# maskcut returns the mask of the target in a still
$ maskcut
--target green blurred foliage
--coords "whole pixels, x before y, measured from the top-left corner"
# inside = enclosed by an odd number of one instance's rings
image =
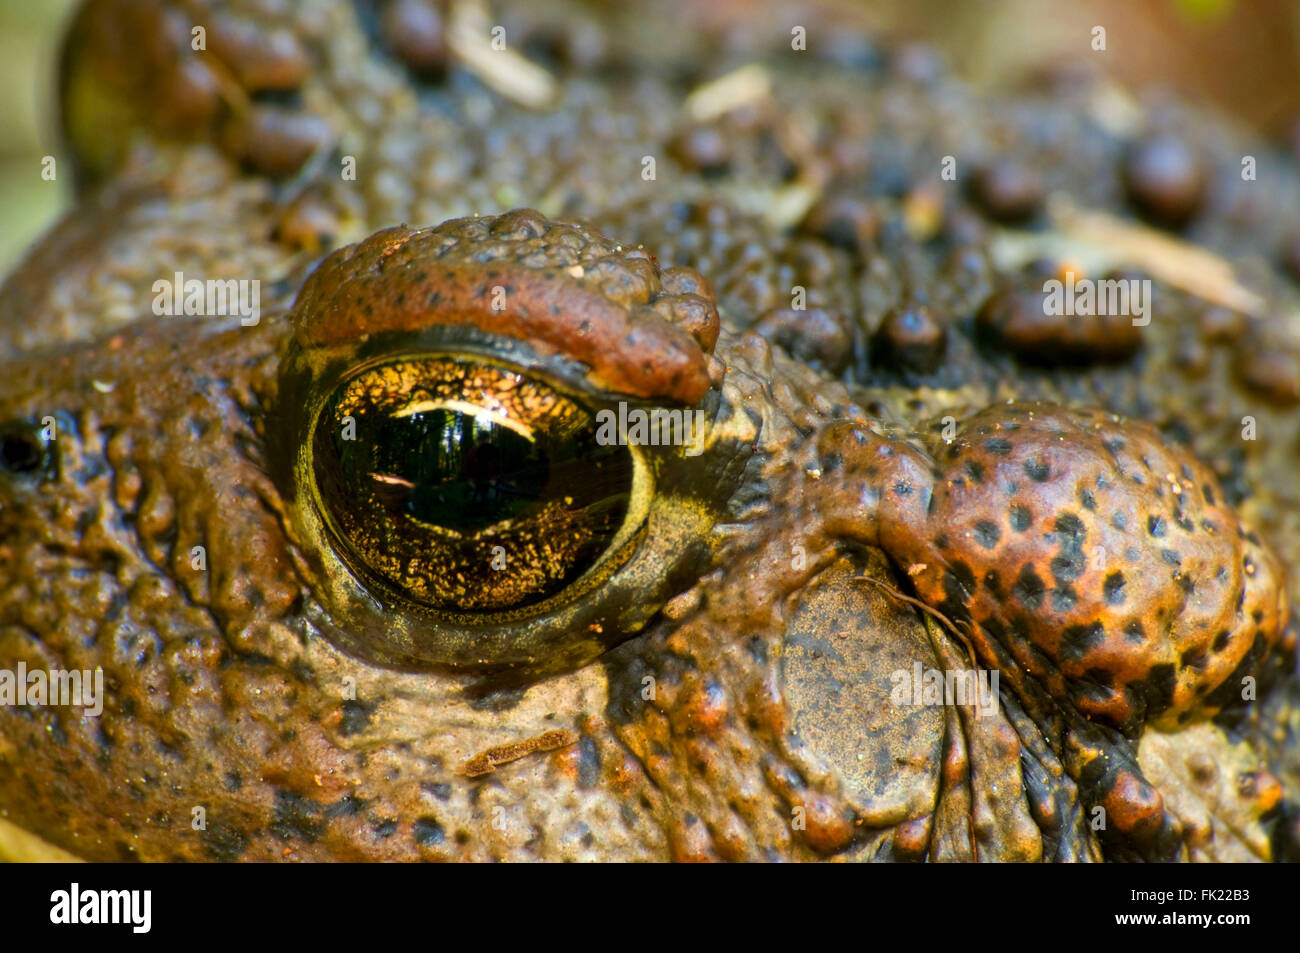
[[[48,182],[41,179],[41,160],[44,155],[60,155],[54,99],[57,49],[62,27],[76,0],[0,0],[0,219],[5,225],[0,231],[0,273],[4,272],[54,219],[66,202],[70,186],[67,167],[60,167],[58,181]]]

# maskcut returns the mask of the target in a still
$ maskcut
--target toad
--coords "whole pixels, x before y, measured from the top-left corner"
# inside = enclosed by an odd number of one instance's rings
[[[80,199],[0,289],[0,670],[103,673],[102,711],[56,699],[0,706],[0,812],[10,836],[93,860],[1269,860],[1296,854],[1300,691],[1287,597],[1300,568],[1298,288],[1284,258],[1300,197],[1294,159],[1189,106],[1128,100],[1102,75],[1068,74],[1020,94],[978,94],[920,46],[884,47],[814,10],[736,19],[689,3],[674,11],[400,0],[91,1],[72,23],[63,60],[62,114]],[[1150,282],[1140,324],[1120,307],[1062,316],[1043,306],[1047,282]]]

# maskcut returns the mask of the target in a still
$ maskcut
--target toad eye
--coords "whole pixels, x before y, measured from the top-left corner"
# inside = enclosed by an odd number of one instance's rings
[[[550,221],[528,209],[496,216],[454,219],[429,229],[389,228],[329,255],[305,282],[288,317],[290,334],[279,356],[277,387],[265,411],[266,459],[283,498],[292,559],[304,584],[303,613],[308,633],[375,664],[411,670],[446,670],[514,684],[584,665],[652,624],[667,602],[690,587],[723,547],[734,498],[752,459],[759,426],[739,389],[715,381],[723,365],[709,360],[721,321],[707,281],[688,269],[663,270],[643,248],[618,244],[581,225]]]
[[[536,607],[572,589],[629,535],[637,466],[627,446],[599,442],[595,415],[583,402],[532,374],[475,357],[425,356],[393,359],[363,368],[340,381],[322,405],[312,437],[312,468],[320,509],[348,564],[374,587],[400,595],[433,610],[470,616]]]

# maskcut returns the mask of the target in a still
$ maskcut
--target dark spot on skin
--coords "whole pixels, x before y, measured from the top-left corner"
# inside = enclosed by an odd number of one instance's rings
[[[1096,622],[1086,625],[1067,626],[1062,632],[1059,654],[1063,661],[1079,661],[1105,643],[1105,630],[1101,622]]]
[[[1228,645],[1232,634],[1227,630],[1223,630],[1217,634],[1212,644],[1212,650],[1217,653],[1222,652]]]
[[[1124,633],[1127,641],[1136,644],[1140,644],[1146,640],[1144,629],[1141,623],[1135,619],[1125,624]]]
[[[1107,603],[1114,606],[1122,605],[1125,600],[1125,581],[1123,573],[1118,570],[1109,574],[1105,579],[1103,586],[1104,596]]]
[[[425,816],[415,820],[412,829],[412,835],[415,842],[419,845],[425,847],[435,847],[445,842],[445,832],[435,817]]]
[[[600,780],[600,772],[601,764],[598,751],[594,741],[590,736],[585,735],[580,738],[578,745],[578,785],[586,790],[597,786]]]
[[[97,507],[83,511],[78,517],[75,524],[74,533],[78,536],[84,535],[90,527],[95,522],[99,515]]]
[[[436,798],[445,802],[451,796],[451,786],[443,782],[421,782],[421,789]]]
[[[1013,596],[1030,611],[1035,611],[1041,606],[1045,590],[1044,584],[1034,571],[1031,564],[1026,564],[1022,569],[1011,590]]]
[[[950,541],[946,534],[940,533],[934,539],[934,544],[937,549],[946,549],[949,547]]]
[[[983,584],[985,589],[996,596],[1001,596],[1000,577],[998,571],[990,569],[986,573],[984,577]]]
[[[1094,511],[1096,507],[1095,497],[1091,491],[1085,488],[1080,488],[1078,496],[1081,506],[1090,511]]]
[[[323,815],[326,820],[342,817],[356,816],[364,809],[367,802],[363,799],[354,797],[350,795],[345,795],[338,801],[325,807]]]
[[[1213,707],[1223,707],[1240,702],[1241,680],[1244,676],[1256,674],[1258,662],[1266,652],[1268,642],[1257,632],[1250,648],[1246,653],[1230,675],[1216,688],[1206,696],[1206,703]]]
[[[953,563],[945,574],[944,579],[944,586],[945,594],[951,602],[955,602],[962,606],[968,605],[971,598],[976,588],[976,582],[973,572],[965,563],[957,561]]]
[[[1082,678],[1072,678],[1068,680],[1071,690],[1082,698],[1101,703],[1108,702],[1113,694],[1110,689],[1111,673],[1101,669],[1089,669]],[[1104,677],[1106,681],[1102,681],[1100,677]],[[1095,675],[1100,678],[1091,677]]]
[[[1192,668],[1198,671],[1203,671],[1207,663],[1207,655],[1203,647],[1189,649],[1182,654],[1179,663],[1180,667],[1185,668]]]
[[[989,520],[980,520],[974,526],[974,537],[976,542],[985,549],[994,549],[1000,541],[1000,529],[995,523]]]
[[[121,616],[128,603],[128,597],[126,593],[119,590],[114,592],[109,605],[105,610],[104,621],[109,622],[117,621]]]
[[[369,726],[372,713],[371,707],[360,702],[350,700],[344,702],[341,707],[342,712],[339,727],[340,735],[347,737],[365,731]]]
[[[1152,666],[1146,678],[1129,684],[1125,690],[1135,708],[1149,719],[1158,715],[1170,706],[1176,684],[1176,670],[1174,665],[1169,663],[1161,663]]]
[[[991,438],[985,441],[984,446],[987,451],[993,454],[1002,456],[1010,453],[1012,448],[1010,442],[1002,438]]]
[[[374,818],[372,820],[371,829],[379,838],[384,839],[390,837],[398,831],[398,822],[394,819],[388,818],[382,819]]]
[[[205,829],[199,832],[205,852],[214,861],[222,863],[231,863],[239,860],[248,844],[248,837],[235,828],[215,820],[209,820]]]
[[[1085,672],[1083,678],[1095,686],[1105,689],[1110,689],[1113,685],[1114,677],[1114,673],[1107,669],[1097,668],[1092,668]],[[1104,698],[1108,697],[1108,692],[1100,696]]]
[[[1081,540],[1086,536],[1086,530],[1081,520],[1073,514],[1067,513],[1057,517],[1054,524],[1055,531],[1066,535],[1072,539]]]
[[[1049,477],[1050,470],[1047,464],[1033,459],[1026,461],[1025,466],[1026,475],[1032,480],[1039,483],[1046,482]]]
[[[1202,487],[1202,492],[1204,500],[1208,505],[1212,506],[1216,505],[1215,495],[1212,487],[1208,484],[1204,484]]]
[[[1163,538],[1166,534],[1166,523],[1162,516],[1156,515],[1149,517],[1148,523],[1148,531],[1151,536],[1158,538]]]
[[[1117,529],[1121,531],[1126,531],[1128,524],[1128,515],[1122,512],[1115,512],[1112,517],[1112,525]]]
[[[1168,549],[1162,549],[1161,552],[1162,559],[1168,564],[1175,567],[1181,565],[1181,558],[1178,552]]]
[[[1073,610],[1078,600],[1077,593],[1069,585],[1052,590],[1052,610],[1059,614],[1065,614]]]
[[[319,819],[321,804],[290,791],[277,790],[274,818],[270,826],[270,831],[282,840],[300,839],[309,843],[318,841],[324,826]]]
[[[1064,514],[1057,517],[1054,526],[1060,542],[1058,553],[1051,559],[1050,568],[1053,575],[1062,586],[1077,579],[1083,574],[1085,561],[1082,546],[1087,531],[1081,521],[1072,514]]]
[[[984,468],[979,462],[968,460],[965,465],[966,470],[972,481],[976,483],[982,483],[984,478]]]
[[[1015,531],[1022,532],[1029,528],[1031,520],[1031,516],[1028,508],[1022,505],[1016,505],[1011,508],[1009,516],[1011,528]]]

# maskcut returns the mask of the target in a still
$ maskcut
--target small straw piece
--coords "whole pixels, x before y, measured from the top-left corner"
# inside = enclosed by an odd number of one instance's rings
[[[556,80],[545,70],[509,48],[494,50],[490,37],[492,26],[486,9],[477,0],[461,0],[452,5],[449,21],[448,40],[450,49],[460,62],[497,93],[527,108],[541,110],[552,106],[558,99],[559,88]]]
[[[1113,267],[1135,266],[1144,270],[1157,279],[1205,300],[1256,318],[1268,317],[1266,298],[1239,283],[1231,263],[1211,251],[1143,225],[1131,223],[1104,212],[1081,210],[1062,195],[1054,195],[1048,205],[1052,229],[1046,232],[998,231],[992,243],[992,258],[1000,268],[1014,267],[1036,257],[1054,257],[1068,261],[1085,272],[1097,273]]]
[[[759,64],[749,64],[698,86],[686,97],[684,105],[687,113],[695,123],[708,123],[739,107],[761,103],[767,100],[771,93],[771,79],[766,69]]]
[[[1263,298],[1237,282],[1231,264],[1209,250],[1182,241],[1148,227],[1127,222],[1105,213],[1084,211],[1064,201],[1054,201],[1050,209],[1051,217],[1066,234],[1088,243],[1107,248],[1121,260],[1140,266],[1167,283],[1212,302],[1253,315],[1260,315],[1265,303]]]

